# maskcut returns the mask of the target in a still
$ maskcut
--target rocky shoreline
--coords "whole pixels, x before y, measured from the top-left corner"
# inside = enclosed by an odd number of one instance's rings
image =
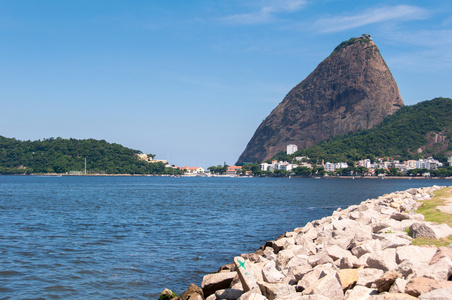
[[[192,284],[179,298],[166,289],[158,299],[207,300],[225,299],[236,300],[296,300],[309,299],[313,300],[334,299],[452,299],[452,244],[446,247],[426,246],[414,246],[411,242],[413,238],[420,237],[439,239],[452,235],[452,229],[448,225],[426,222],[423,215],[414,212],[426,200],[431,199],[433,192],[444,187],[435,186],[396,192],[368,200],[343,210],[339,208],[330,216],[307,223],[304,227],[296,228],[291,232],[287,232],[276,240],[265,243],[259,250],[236,257],[233,263],[221,267],[217,273],[204,276],[201,287]]]

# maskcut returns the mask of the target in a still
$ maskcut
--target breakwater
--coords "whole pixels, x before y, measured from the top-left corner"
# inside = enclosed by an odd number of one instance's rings
[[[230,264],[221,267],[217,273],[205,275],[200,288],[192,284],[181,296],[182,300],[247,299],[291,300],[304,299],[413,299],[418,297],[422,299],[448,299],[452,293],[452,247],[418,246],[411,245],[413,237],[424,237],[436,239],[445,238],[452,234],[452,229],[445,224],[438,224],[426,222],[423,215],[414,212],[426,200],[431,199],[433,192],[444,187],[434,186],[422,188],[414,188],[384,195],[344,209],[338,209],[330,216],[307,223],[304,227],[297,228],[275,240],[266,242],[259,250],[236,257]]]

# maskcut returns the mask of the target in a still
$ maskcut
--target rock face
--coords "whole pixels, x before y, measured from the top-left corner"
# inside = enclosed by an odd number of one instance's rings
[[[381,123],[384,118],[393,113],[404,105],[400,95],[398,87],[388,67],[382,57],[375,43],[368,39],[359,37],[343,43],[336,48],[331,55],[318,65],[316,69],[304,80],[292,89],[282,101],[260,125],[244,151],[238,159],[238,163],[264,161],[271,158],[281,151],[286,151],[287,144],[296,144],[299,149],[315,145],[321,141],[339,135],[362,129],[369,129]]]

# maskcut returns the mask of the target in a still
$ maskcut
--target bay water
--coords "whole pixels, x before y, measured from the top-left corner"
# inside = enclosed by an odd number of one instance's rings
[[[200,285],[204,275],[215,271],[223,264],[231,263],[234,256],[257,250],[262,244],[311,221],[329,215],[339,207],[345,208],[351,205],[395,191],[434,185],[450,186],[450,180],[427,180],[313,179],[289,178],[188,178],[154,177],[76,177],[0,176],[0,299],[157,299],[164,288],[170,288],[179,295],[192,283]]]

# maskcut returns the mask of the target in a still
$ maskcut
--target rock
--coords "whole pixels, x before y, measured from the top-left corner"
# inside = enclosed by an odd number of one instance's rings
[[[278,282],[283,280],[284,276],[281,272],[277,270],[275,266],[277,264],[273,261],[271,261],[267,263],[262,270],[262,273],[264,281],[269,283],[273,283]]]
[[[194,293],[189,296],[188,300],[204,300],[204,299],[200,294]],[[207,300],[216,300],[214,293],[213,295],[210,295],[214,297],[210,299],[208,297]],[[179,298],[174,298],[177,299]]]
[[[308,257],[308,263],[313,267],[324,264],[330,263],[334,263],[334,262],[325,250],[323,250],[316,254]]]
[[[354,287],[358,280],[358,269],[342,269],[337,272],[342,289],[345,293],[345,291]]]
[[[396,279],[401,277],[401,274],[396,271],[391,271],[386,273],[375,281],[377,288],[380,293],[389,291],[391,287],[394,283]]]
[[[411,219],[411,216],[407,213],[393,213],[390,217],[390,218],[398,221],[407,220]]]
[[[382,276],[383,276],[384,272],[383,270],[371,268],[368,268],[364,269],[359,269],[358,272],[358,278],[357,285],[364,286],[370,288],[375,281],[376,280]]]
[[[325,139],[329,139],[337,135],[344,134],[361,129],[370,129],[379,124],[384,118],[398,110],[403,105],[397,85],[381,55],[376,45],[371,41],[359,39],[345,47],[341,47],[320,63],[310,75],[290,91],[283,100],[260,125],[239,158],[237,163],[264,161],[273,157],[280,151],[285,151],[288,143],[295,143],[300,149],[314,145]]]
[[[325,266],[316,266],[312,271],[305,274],[297,284],[297,291],[302,291],[306,289],[318,280],[323,277],[329,274],[336,275],[336,271],[332,270],[331,267]]]
[[[358,260],[355,256],[351,256],[349,257],[344,257],[339,260],[339,264],[337,266],[341,269],[347,269],[357,267],[359,267]]]
[[[225,289],[229,287],[232,281],[237,274],[237,272],[219,272],[221,273],[209,274],[203,277],[203,279],[201,287],[203,291],[204,295],[204,297],[207,297],[214,293],[216,290]]]
[[[239,298],[244,292],[243,290],[233,289],[226,289],[222,290],[219,290],[215,292],[216,299],[221,300],[235,300]]]
[[[312,265],[307,264],[309,265],[304,265],[300,266],[292,267],[289,268],[287,276],[289,276],[295,280],[297,282],[301,280],[304,275],[312,271],[314,269],[310,266]]]
[[[333,246],[328,246],[326,249],[326,251],[329,257],[330,257],[334,260],[333,261],[340,259],[344,257],[348,257],[350,258],[353,256],[351,252],[342,248],[341,247],[336,245],[331,245]]]
[[[381,245],[379,241],[377,240],[370,240],[372,241],[367,241],[358,245],[355,246],[351,245],[353,247],[351,251],[352,254],[359,258],[363,255],[367,253],[372,253],[376,251],[381,251]]]
[[[239,300],[268,300],[267,298],[260,294],[260,292],[258,293],[253,292],[249,291],[241,295],[238,299]]]
[[[316,294],[325,296],[333,300],[338,299],[336,300],[341,300],[345,297],[341,285],[337,276],[333,274],[328,274],[321,278],[304,290],[302,293],[304,295]]]
[[[180,297],[181,299],[182,300],[188,300],[192,294],[197,294],[201,296],[202,297],[204,297],[204,294],[202,289],[198,286],[192,283],[187,289],[187,290],[182,293]]]
[[[370,254],[369,258],[367,259],[367,263],[370,268],[373,268],[380,269],[386,272],[388,271],[395,270],[397,267],[395,255],[396,252],[395,249],[389,248],[382,251],[375,252]]]
[[[276,269],[281,271],[294,256],[295,256],[293,252],[289,250],[282,250],[277,254],[276,263]]]
[[[292,267],[307,265],[309,265],[308,260],[308,256],[304,255],[296,255],[286,264],[285,268],[288,269]]]
[[[447,257],[452,260],[452,248],[448,247],[440,247],[434,255],[430,261],[429,264],[434,264],[442,258],[445,257]]]
[[[163,300],[178,299],[177,295],[175,293],[168,289],[164,289],[164,291],[160,294],[159,299],[159,300]]]
[[[450,279],[452,274],[452,260],[447,257],[443,257],[435,263],[427,266],[421,269],[420,274],[424,277],[430,278],[438,280],[444,280],[446,281]]]
[[[429,292],[423,294],[419,296],[419,299],[422,300],[450,300],[452,297],[452,288],[450,287],[448,288],[441,288],[433,290]]]
[[[407,282],[408,281],[402,278],[396,278],[392,286],[390,287],[389,292],[390,293],[405,293],[405,289]]]
[[[376,300],[413,300],[417,299],[417,298],[404,293],[385,293],[383,294],[377,295],[372,297],[371,299]]]
[[[405,293],[406,293],[415,297],[419,297],[420,295],[428,292],[435,289],[444,288],[452,288],[452,282],[450,281],[440,281],[428,278],[421,277],[418,277],[411,279],[407,284],[405,288]]]
[[[409,261],[414,265],[424,264],[428,264],[431,260],[437,251],[436,247],[425,247],[413,246],[403,246],[396,249],[396,262],[400,264],[405,261]]]
[[[368,288],[363,286],[354,286],[356,287],[352,289],[347,291],[345,295],[345,299],[348,300],[362,300],[371,299],[373,295],[377,295],[378,291],[375,289]]]
[[[237,272],[238,274],[243,287],[244,292],[252,291],[256,293],[260,293],[260,290],[258,285],[257,285],[254,273],[251,268],[249,262],[240,257],[234,257],[234,262],[237,268]],[[216,290],[221,289],[220,287]]]
[[[435,225],[426,223],[424,221],[423,223],[415,222],[409,228],[409,233],[411,237],[415,238],[420,237],[424,237],[432,239],[438,239],[442,238],[447,237],[452,234],[452,228],[451,228],[446,224]]]
[[[411,241],[407,238],[409,237],[400,237],[395,234],[387,233],[389,234],[384,234],[374,235],[374,237],[379,239],[381,244],[381,248],[383,249],[390,248],[397,248],[403,246],[407,246],[411,244]]]
[[[286,284],[280,283],[274,283],[258,282],[262,295],[266,297],[267,299],[272,300],[284,297],[296,293],[296,291],[294,287]]]

